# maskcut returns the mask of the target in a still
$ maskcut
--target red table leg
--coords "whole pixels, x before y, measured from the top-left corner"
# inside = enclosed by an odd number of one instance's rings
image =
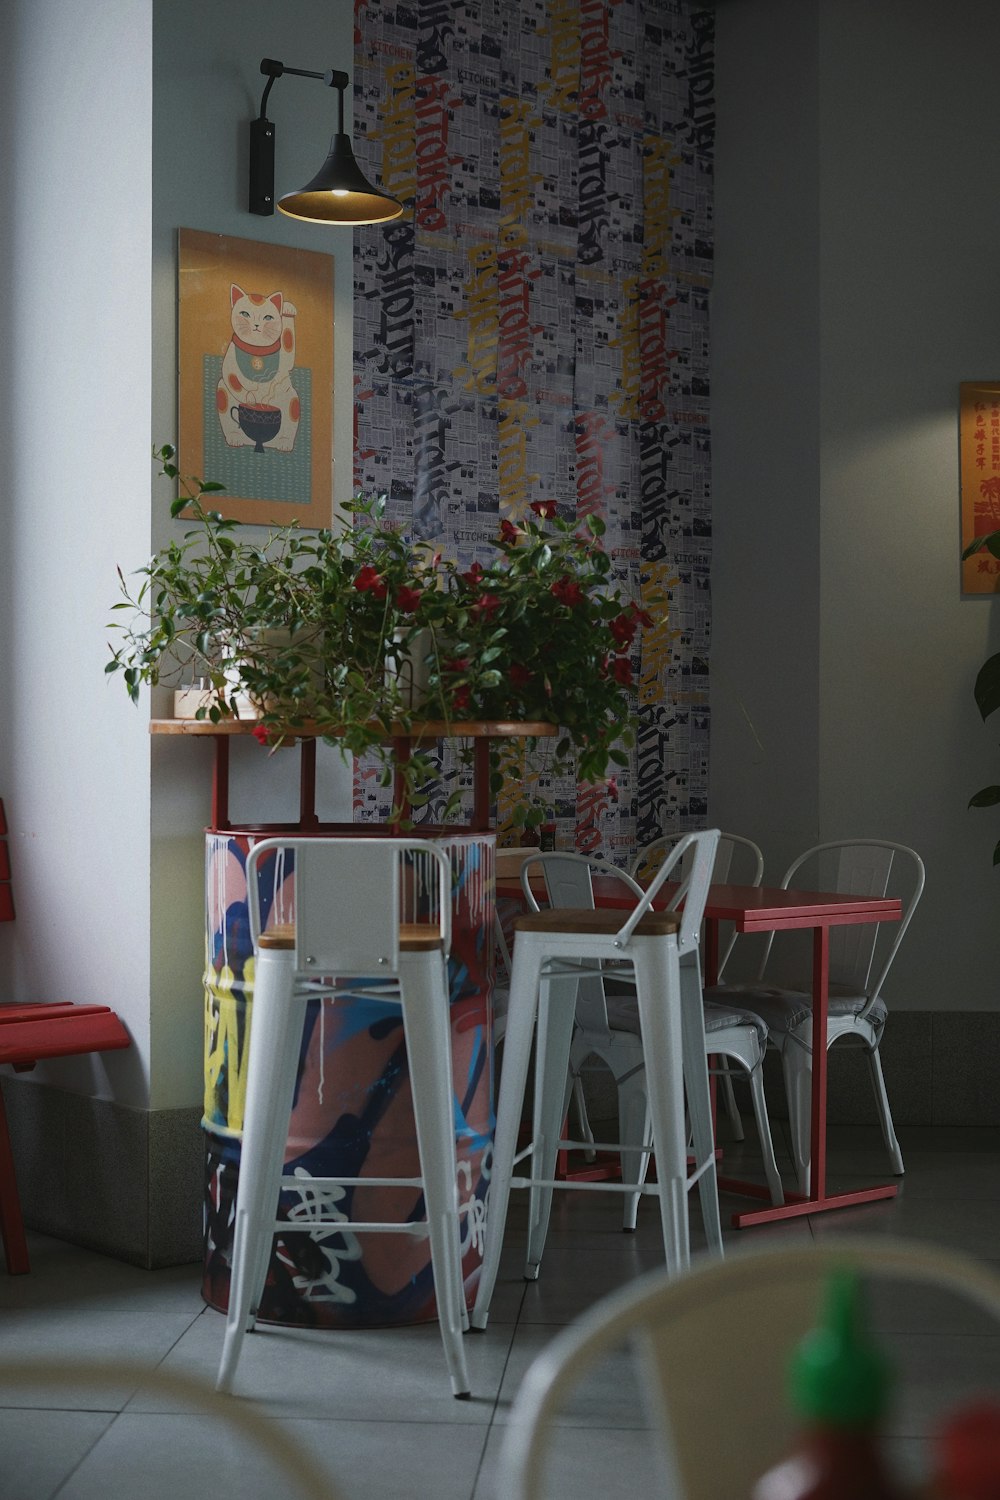
[[[229,819],[229,738],[223,734],[214,738],[214,757],[212,787],[212,829],[218,831],[228,831],[231,827]]]
[[[829,964],[829,926],[819,924],[814,930],[813,963],[812,1093],[811,1104],[811,1168],[809,1195],[788,1194],[784,1205],[734,1214],[731,1222],[737,1229],[896,1197],[898,1185],[894,1184],[831,1195],[826,1192],[827,1031]]]

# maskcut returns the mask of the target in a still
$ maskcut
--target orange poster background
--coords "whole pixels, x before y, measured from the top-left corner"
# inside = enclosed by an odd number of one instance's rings
[[[205,354],[222,356],[233,334],[229,317],[231,282],[254,289],[280,287],[298,308],[296,362],[312,370],[312,424],[309,463],[311,494],[309,502],[296,503],[294,508],[229,492],[212,497],[213,507],[232,520],[278,526],[296,518],[303,527],[329,527],[332,513],[333,345],[333,256],[325,254],[180,228],[178,240],[179,323],[178,442],[180,472],[216,479],[205,462],[202,361]]]
[[[1000,382],[963,382],[960,386],[960,477],[963,550],[977,536],[1000,529]],[[962,592],[969,594],[991,594],[1000,592],[1000,561],[983,551],[962,562]]]

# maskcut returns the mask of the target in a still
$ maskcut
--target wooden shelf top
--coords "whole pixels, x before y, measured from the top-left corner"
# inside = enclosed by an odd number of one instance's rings
[[[416,741],[451,737],[477,739],[502,738],[551,738],[558,734],[558,726],[542,721],[415,721],[408,727],[400,725],[386,731],[386,738],[404,738]],[[259,721],[228,719],[215,724],[207,720],[179,719],[152,719],[149,724],[150,734],[217,738],[222,737],[252,735]],[[308,723],[287,730],[286,741],[316,738],[333,732]]]

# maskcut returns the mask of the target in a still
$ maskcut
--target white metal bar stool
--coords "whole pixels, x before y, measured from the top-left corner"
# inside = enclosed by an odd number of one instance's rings
[[[525,1279],[536,1280],[547,1232],[552,1190],[639,1192],[659,1197],[666,1266],[675,1273],[689,1266],[688,1189],[698,1181],[709,1246],[718,1254],[722,1252],[698,954],[700,930],[719,834],[713,830],[687,835],[663,865],[650,887],[624,921],[622,910],[559,908],[518,917],[483,1264],[471,1325],[485,1329],[497,1274],[511,1188],[529,1188],[530,1197]],[[577,988],[581,978],[601,974],[605,963],[629,964],[635,980],[653,1141],[641,1143],[640,1152],[656,1151],[657,1184],[555,1181],[555,1161],[560,1142]],[[536,1019],[537,1027],[532,1144],[515,1154]],[[694,852],[673,901],[683,910],[653,911],[653,902],[665,881],[692,848]],[[685,1083],[695,1151],[695,1166],[689,1175],[684,1114]],[[514,1177],[514,1165],[530,1156],[531,1176]]]
[[[307,1001],[318,996],[336,998],[335,980],[357,979],[350,992],[402,1007],[421,1176],[416,1178],[316,1178],[311,1185],[321,1190],[337,1186],[415,1186],[423,1189],[427,1218],[414,1223],[346,1223],[349,1233],[412,1233],[429,1238],[441,1333],[454,1395],[470,1394],[461,1330],[467,1322],[462,1289],[447,966],[451,932],[451,869],[446,853],[424,841],[398,839],[276,838],[257,843],[246,860],[255,972],[244,1130],[237,1197],[230,1300],[217,1389],[230,1390],[246,1330],[253,1327],[265,1283],[274,1234],[340,1227],[340,1220],[279,1223],[276,1216]],[[257,862],[270,851],[294,851],[295,924],[261,932],[257,885]]]

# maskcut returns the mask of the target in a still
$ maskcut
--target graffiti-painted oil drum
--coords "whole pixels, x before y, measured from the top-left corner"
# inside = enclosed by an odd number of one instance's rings
[[[351,995],[347,982],[332,999],[309,1001],[284,1171],[302,1185],[281,1195],[278,1218],[300,1223],[312,1217],[362,1221],[423,1218],[423,1201],[418,1189],[371,1187],[312,1189],[311,1178],[414,1176],[419,1170],[400,1007]],[[245,865],[254,836],[231,832],[206,835],[207,952],[205,978],[206,1248],[202,1294],[211,1307],[226,1309],[246,1075],[247,1044],[252,1025],[253,954],[249,931]],[[492,1154],[492,1024],[494,873],[494,835],[475,833],[437,839],[450,855],[454,875],[450,993],[463,1268],[470,1299],[481,1259],[485,1198]],[[278,1324],[336,1327],[384,1326],[428,1320],[437,1316],[427,1240],[407,1234],[354,1234],[323,1228],[311,1233],[276,1234],[260,1318]],[[258,865],[262,921],[287,921],[292,915],[291,850]]]

